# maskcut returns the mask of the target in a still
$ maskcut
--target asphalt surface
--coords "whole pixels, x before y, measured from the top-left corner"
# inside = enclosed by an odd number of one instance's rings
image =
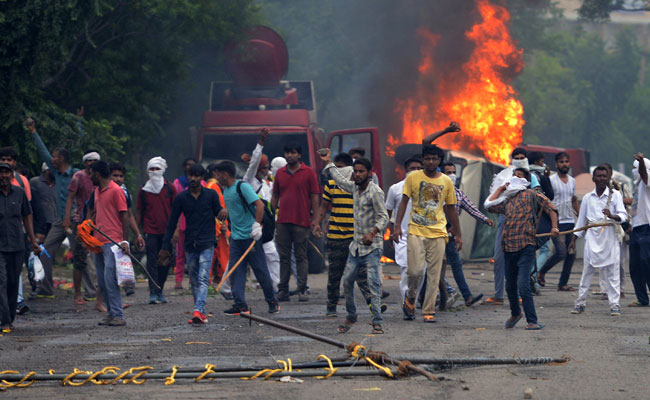
[[[249,289],[246,294],[253,313],[345,342],[361,342],[370,349],[383,351],[395,357],[461,358],[466,357],[571,357],[565,365],[460,367],[435,373],[442,381],[432,382],[418,376],[393,380],[377,377],[333,378],[326,380],[303,378],[304,383],[280,383],[277,379],[248,381],[229,379],[198,382],[178,380],[174,385],[166,386],[159,380],[150,380],[143,384],[67,387],[55,382],[37,382],[31,388],[6,390],[0,394],[1,398],[140,398],[232,398],[239,395],[251,399],[350,398],[369,399],[385,398],[400,399],[437,398],[448,399],[520,399],[529,388],[534,399],[646,399],[650,397],[645,380],[650,359],[648,308],[626,307],[635,298],[630,292],[621,302],[623,315],[610,317],[607,302],[590,294],[585,313],[577,316],[569,314],[576,294],[556,291],[553,285],[559,278],[559,264],[547,276],[547,286],[535,300],[540,322],[546,325],[542,331],[525,331],[523,319],[514,330],[504,330],[503,325],[509,314],[509,307],[478,305],[449,312],[439,312],[435,324],[423,324],[419,311],[416,321],[403,321],[400,307],[397,266],[387,265],[384,269],[384,288],[392,294],[384,301],[390,306],[385,314],[384,335],[370,335],[369,310],[362,306],[359,321],[347,334],[338,334],[335,330],[346,314],[340,305],[338,318],[325,318],[326,274],[310,275],[311,296],[308,303],[281,303],[281,313],[269,317],[261,290]],[[191,291],[177,292],[167,289],[169,304],[149,305],[147,283],[140,282],[134,296],[122,298],[133,305],[125,311],[128,326],[124,327],[101,327],[96,324],[103,317],[91,304],[78,308],[73,305],[71,291],[58,290],[55,300],[40,299],[29,302],[32,311],[16,319],[14,332],[0,336],[0,370],[68,373],[75,369],[95,371],[110,365],[125,369],[138,366],[151,366],[157,371],[177,365],[183,368],[203,366],[207,363],[223,366],[273,365],[279,359],[297,362],[315,361],[320,353],[335,358],[346,357],[343,350],[267,326],[221,313],[231,304],[220,296],[211,295],[208,300],[209,324],[197,327],[188,324],[192,303]],[[492,264],[465,265],[466,278],[473,293],[492,294],[493,284]],[[582,265],[576,261],[570,283],[577,286]],[[54,275],[65,276],[69,271],[60,269]],[[447,278],[454,284],[450,271]]]

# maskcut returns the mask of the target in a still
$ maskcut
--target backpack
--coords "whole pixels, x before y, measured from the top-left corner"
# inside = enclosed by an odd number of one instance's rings
[[[147,197],[142,194],[144,193],[142,189],[140,189],[140,191],[139,195],[145,197],[142,197],[141,212],[141,218],[140,225],[144,224],[144,218],[146,206],[146,198]],[[164,180],[164,186],[166,190],[170,203],[170,208],[173,202],[173,196],[171,186],[168,181]]]
[[[275,213],[271,209],[267,201],[260,198],[264,205],[264,213],[262,221],[262,237],[261,239],[264,244],[274,239],[275,221]],[[245,199],[242,193],[241,188],[242,181],[240,180],[237,184],[236,189],[239,196],[245,208],[255,217],[255,215],[251,209],[248,203]]]

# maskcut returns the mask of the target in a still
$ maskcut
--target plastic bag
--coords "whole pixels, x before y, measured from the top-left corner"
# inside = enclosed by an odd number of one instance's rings
[[[135,285],[135,276],[131,258],[128,254],[124,253],[120,247],[115,245],[111,247],[111,249],[114,255],[116,264],[116,273],[118,285],[123,286],[121,285],[128,284]]]
[[[31,251],[28,261],[28,271],[31,270],[34,274],[34,281],[38,282],[43,280],[45,276],[43,266],[41,261],[39,257],[32,252]]]

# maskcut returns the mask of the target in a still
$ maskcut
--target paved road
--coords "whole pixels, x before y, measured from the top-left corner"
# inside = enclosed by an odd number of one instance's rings
[[[345,335],[336,334],[336,328],[344,314],[340,308],[340,319],[324,317],[326,274],[311,275],[309,281],[312,291],[309,303],[282,303],[281,313],[270,318],[346,342],[361,341],[368,347],[393,355],[443,357],[571,357],[569,364],[549,366],[489,366],[453,369],[436,374],[446,379],[441,382],[429,382],[420,377],[391,381],[380,378],[366,378],[318,380],[308,378],[301,384],[270,381],[223,380],[197,383],[180,382],[166,387],[161,381],[150,381],[141,386],[127,385],[65,387],[52,383],[38,383],[28,389],[11,389],[0,396],[7,398],[86,398],[90,396],[150,399],[157,398],[231,398],[240,394],[251,399],[285,398],[379,398],[412,399],[433,397],[466,399],[523,398],[525,388],[532,388],[534,399],[645,399],[649,397],[646,381],[650,352],[648,340],[650,308],[627,308],[632,296],[623,299],[622,317],[610,317],[606,302],[590,295],[586,312],[578,317],[569,313],[575,294],[555,291],[551,286],[559,278],[556,270],[546,276],[549,284],[535,300],[540,321],[547,326],[539,332],[525,332],[523,320],[513,331],[504,331],[503,324],[509,314],[507,306],[477,306],[452,312],[439,312],[437,324],[424,324],[420,318],[411,322],[402,321],[399,305],[398,279],[384,279],[384,286],[392,295],[386,299],[390,309],[385,314],[385,335],[370,336],[369,313],[363,306],[360,321]],[[209,324],[196,328],[187,324],[191,307],[191,292],[170,295],[168,305],[148,305],[146,283],[139,283],[137,293],[126,300],[134,304],[126,312],[127,328],[98,327],[97,323],[102,316],[89,305],[78,311],[73,307],[71,293],[59,291],[56,300],[38,300],[31,303],[32,312],[17,319],[15,332],[0,337],[0,369],[70,372],[73,368],[96,370],[109,364],[124,368],[149,364],[158,370],[172,366],[235,365],[259,365],[290,358],[295,362],[312,361],[322,352],[332,357],[345,356],[342,350],[273,328],[222,314],[230,304],[219,296],[208,299]],[[490,263],[466,265],[466,274],[471,290],[489,295],[493,284]],[[262,291],[250,289],[246,292],[253,311],[267,316]],[[386,265],[383,275],[397,278],[397,267]],[[577,263],[570,281],[576,286],[581,268]]]

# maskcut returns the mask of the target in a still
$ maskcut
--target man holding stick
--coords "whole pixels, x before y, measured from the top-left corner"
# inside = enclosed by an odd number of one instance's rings
[[[205,171],[201,164],[194,164],[188,169],[189,189],[179,193],[174,200],[162,243],[162,248],[158,256],[158,265],[167,266],[171,261],[172,236],[176,230],[177,224],[182,213],[185,217],[186,225],[184,247],[186,259],[186,263],[190,273],[190,281],[194,302],[194,309],[192,317],[187,323],[194,324],[204,324],[208,322],[205,312],[205,306],[209,283],[209,275],[213,257],[216,234],[216,227],[215,216],[225,220],[225,213],[220,214],[222,210],[217,192],[204,188],[201,184]]]
[[[95,215],[93,223],[108,237],[100,235],[96,238],[102,242],[101,253],[95,255],[95,260],[98,282],[109,315],[103,320],[98,325],[117,326],[125,326],[126,322],[124,318],[122,301],[116,273],[116,260],[112,249],[114,245],[109,238],[116,242],[120,243],[127,237],[128,229],[128,214],[125,194],[119,186],[111,180],[109,164],[104,161],[97,161],[91,165],[91,179],[95,185],[93,208],[90,215]],[[124,242],[120,245],[128,247],[128,243]]]
[[[271,277],[267,265],[262,240],[262,229],[261,224],[264,214],[264,204],[248,183],[235,179],[235,165],[230,161],[224,161],[217,164],[215,168],[218,182],[223,188],[223,194],[229,216],[231,233],[229,268],[235,268],[232,272],[232,292],[235,304],[223,313],[230,315],[238,315],[251,312],[245,300],[246,262],[250,265],[252,270],[261,286],[268,305],[268,312],[272,314],[278,313],[280,309],[274,292]],[[255,207],[255,213],[250,209],[251,204]],[[251,251],[246,250],[252,247]]]
[[[620,256],[620,246],[617,238],[615,226],[611,225],[575,232],[569,246],[569,250],[574,250],[577,237],[585,236],[584,259],[584,267],[579,288],[579,294],[571,313],[578,314],[584,312],[586,300],[594,273],[597,269],[607,291],[611,315],[616,316],[620,315],[619,299],[620,295],[620,272],[619,268]],[[620,192],[608,188],[609,173],[606,167],[598,166],[593,172],[592,179],[595,184],[595,189],[583,197],[576,227],[576,230],[594,222],[609,219],[618,222],[624,221],[627,217]]]

